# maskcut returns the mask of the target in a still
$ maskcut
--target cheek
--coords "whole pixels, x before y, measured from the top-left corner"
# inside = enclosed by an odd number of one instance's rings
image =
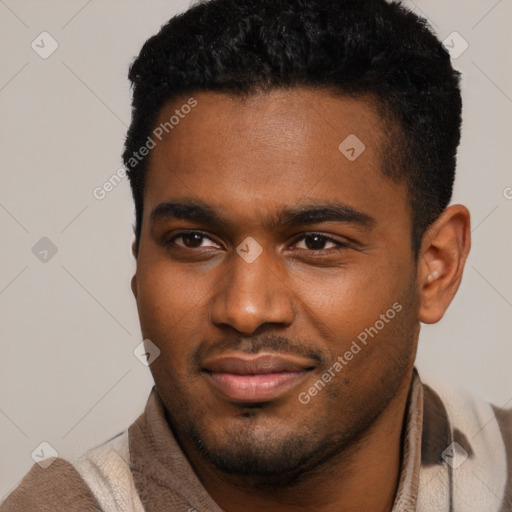
[[[316,329],[316,336],[324,341],[324,346],[330,357],[329,368],[338,361],[330,393],[337,398],[350,390],[357,396],[365,388],[376,390],[380,382],[386,382],[392,372],[396,379],[411,363],[414,350],[415,329],[414,318],[414,291],[409,280],[409,274],[403,267],[399,273],[387,265],[385,269],[374,264],[371,268],[355,273],[348,272],[340,278],[323,281],[320,293],[309,293],[307,305],[304,309],[310,317],[305,321]],[[340,364],[339,357],[343,357]]]
[[[316,271],[315,275],[299,276],[295,284],[296,296],[300,298],[303,310],[311,323],[316,325],[323,333],[326,338],[333,339],[337,337],[343,339],[356,335],[365,328],[371,325],[399,299],[407,284],[403,270],[399,272],[391,271],[388,265],[381,265],[375,258],[367,265],[358,264],[330,273]]]
[[[137,274],[138,292],[138,301],[143,307],[147,305],[160,314],[163,312],[167,315],[182,308],[186,308],[189,299],[195,292],[193,284],[193,280],[188,282],[183,272],[178,270],[163,257],[154,255],[138,262]]]
[[[143,336],[152,340],[161,350],[167,352],[180,352],[178,345],[181,340],[187,340],[196,339],[190,329],[197,329],[199,325],[197,316],[201,314],[201,299],[206,293],[203,287],[199,286],[198,282],[188,278],[182,273],[176,272],[169,264],[155,264],[139,266],[137,273],[137,303]]]

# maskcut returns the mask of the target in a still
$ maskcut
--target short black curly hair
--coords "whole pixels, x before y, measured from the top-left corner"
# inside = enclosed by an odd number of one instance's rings
[[[325,88],[350,97],[372,96],[385,125],[389,127],[386,151],[382,151],[382,172],[396,181],[407,182],[412,213],[412,248],[417,256],[424,232],[447,206],[451,198],[455,174],[456,152],[460,139],[461,111],[460,74],[452,68],[449,55],[426,22],[397,2],[381,0],[205,0],[171,19],[157,34],[146,41],[130,68],[129,75],[133,87],[132,120],[127,134],[123,158],[132,189],[136,209],[135,244],[138,250],[142,224],[144,188],[148,157],[135,159],[133,155],[146,144],[163,106],[179,96],[204,91],[220,92],[240,96],[282,88],[308,87]]]

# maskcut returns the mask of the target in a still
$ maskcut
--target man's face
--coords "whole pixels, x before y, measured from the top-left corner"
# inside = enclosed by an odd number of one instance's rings
[[[178,108],[181,118],[151,152],[144,197],[143,225],[133,287],[137,300],[143,337],[152,341],[162,352],[150,367],[173,428],[186,451],[200,452],[220,470],[238,474],[284,474],[307,468],[349,446],[366,433],[403,387],[413,366],[418,332],[415,265],[411,247],[411,217],[406,185],[392,182],[381,173],[384,139],[379,118],[371,101],[355,100],[301,88],[253,96],[247,101],[215,93],[195,93],[196,107],[181,109],[188,97],[163,108],[158,123],[168,121]]]

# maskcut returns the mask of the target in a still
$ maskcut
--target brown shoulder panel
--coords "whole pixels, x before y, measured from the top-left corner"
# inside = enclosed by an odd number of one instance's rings
[[[434,466],[443,464],[442,453],[451,442],[451,431],[447,411],[439,395],[430,387],[423,384],[424,407],[422,438],[422,453],[421,460],[422,466]]]
[[[89,488],[71,463],[62,458],[58,458],[45,470],[35,463],[20,483],[0,506],[0,512],[54,512],[58,510],[69,512],[102,512],[99,504]]]

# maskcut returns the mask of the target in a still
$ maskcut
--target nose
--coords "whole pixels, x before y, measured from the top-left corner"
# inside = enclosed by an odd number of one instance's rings
[[[268,257],[263,253],[254,261],[249,263],[235,253],[231,256],[230,266],[220,283],[220,289],[214,297],[211,309],[211,321],[218,326],[227,325],[244,334],[252,334],[264,324],[278,324],[285,327],[292,323],[294,315],[291,299],[291,290],[284,284],[283,277],[276,268],[272,267]]]

